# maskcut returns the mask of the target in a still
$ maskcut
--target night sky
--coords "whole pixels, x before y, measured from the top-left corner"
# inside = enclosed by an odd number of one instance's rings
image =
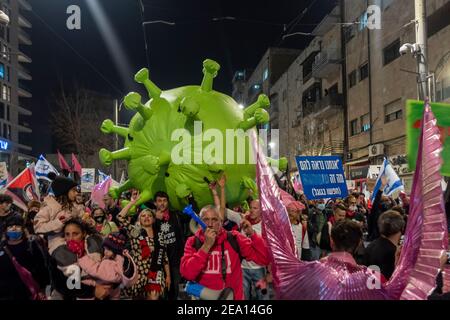
[[[145,21],[162,20],[176,22],[175,26],[152,24],[146,26],[151,79],[163,90],[190,84],[200,84],[202,77],[202,61],[206,58],[215,59],[223,66],[213,86],[216,90],[231,94],[231,78],[236,70],[244,68],[254,68],[269,46],[304,48],[311,39],[310,37],[294,36],[282,42],[283,24],[290,26],[288,34],[297,31],[309,32],[334,7],[335,1],[321,0],[279,0],[273,1],[236,0],[212,1],[188,0],[143,0],[145,8]],[[144,92],[141,86],[132,82],[135,72],[147,65],[142,26],[141,7],[138,0],[28,0],[33,7],[33,11],[28,15],[33,25],[31,32],[33,44],[29,51],[33,61],[30,67],[33,77],[32,86],[33,98],[32,102],[33,156],[54,152],[47,118],[53,107],[52,98],[58,91],[61,78],[67,87],[75,81],[86,88],[108,94],[119,99],[130,91]],[[123,67],[129,65],[129,71],[123,80],[113,57],[118,52],[109,50],[86,1],[97,1],[111,25],[115,34],[124,53]],[[74,4],[81,7],[81,30],[67,30],[67,7]],[[236,20],[211,21],[214,17],[233,16]],[[299,20],[295,20],[307,6],[311,9]]]

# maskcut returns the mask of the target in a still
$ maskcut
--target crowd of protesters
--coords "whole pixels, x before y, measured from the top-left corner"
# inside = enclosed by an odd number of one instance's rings
[[[51,192],[39,201],[28,202],[28,212],[20,212],[9,195],[0,193],[0,300],[37,300],[42,299],[65,300],[95,300],[139,299],[158,300],[195,299],[183,292],[187,282],[196,283],[218,293],[230,288],[235,299],[269,300],[274,298],[269,253],[262,235],[260,201],[254,193],[246,202],[230,207],[225,196],[226,178],[224,174],[219,180],[209,185],[215,203],[200,209],[193,205],[207,227],[204,231],[188,215],[171,210],[169,195],[162,191],[156,192],[153,200],[139,207],[135,206],[140,194],[135,190],[128,190],[118,202],[106,193],[101,204],[92,203],[82,195],[78,184],[70,178],[62,176],[52,177]],[[344,199],[322,200],[309,200],[302,194],[292,194],[293,200],[285,204],[296,245],[298,260],[311,261],[336,257],[351,263],[377,268],[383,281],[388,281],[395,269],[402,247],[402,236],[406,228],[410,199],[403,193],[396,199],[382,195],[386,182],[383,178],[382,185],[371,204],[364,193],[354,192]],[[429,299],[450,299],[449,280],[441,273],[437,280],[437,288]],[[442,256],[442,265],[448,264],[448,256]]]

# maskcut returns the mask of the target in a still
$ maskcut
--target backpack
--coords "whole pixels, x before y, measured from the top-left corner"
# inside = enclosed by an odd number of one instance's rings
[[[237,241],[236,236],[235,236],[231,233],[233,232],[227,231],[227,240],[235,252],[239,255],[240,261],[244,259],[241,254],[240,252],[240,248]],[[226,275],[226,269],[224,251],[224,242],[222,242],[222,277],[225,283]],[[193,247],[198,251],[204,243],[196,236],[194,236],[195,238]]]

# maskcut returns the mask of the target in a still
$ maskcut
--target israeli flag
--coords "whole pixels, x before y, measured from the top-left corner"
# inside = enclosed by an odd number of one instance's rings
[[[98,183],[101,183],[106,180],[106,179],[110,176],[106,174],[99,170],[98,171]]]
[[[398,191],[404,191],[404,187],[402,182],[393,168],[389,162],[385,157],[384,162],[377,179],[374,188],[371,199],[372,203],[374,202],[377,193],[381,186],[381,176],[385,176],[387,180],[387,184],[384,190],[383,194],[387,196],[391,196],[393,194]]]
[[[49,181],[51,181],[48,177],[49,172],[53,172],[57,175],[59,175],[58,171],[56,170],[52,164],[45,159],[43,155],[40,155],[35,167],[35,171],[37,179],[41,179]]]

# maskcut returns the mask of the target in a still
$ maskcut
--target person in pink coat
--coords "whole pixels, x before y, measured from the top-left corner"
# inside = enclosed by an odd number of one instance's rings
[[[76,197],[79,193],[79,187],[77,183],[70,178],[54,175],[49,177],[54,180],[52,181],[51,188],[55,197],[49,196],[45,197],[41,207],[34,219],[34,229],[35,233],[47,236],[48,240],[48,247],[50,255],[59,247],[65,244],[64,237],[62,231],[64,223],[72,218],[81,217],[84,212],[74,205]]]
[[[124,248],[126,241],[126,237],[120,232],[111,233],[104,239],[103,243],[104,253],[103,258],[99,261],[92,255],[85,255],[78,259],[78,264],[84,273],[93,278],[84,282],[86,285],[91,279],[98,283],[112,286],[111,292],[107,298],[114,300],[120,300],[120,295],[121,287],[128,288],[135,284],[138,278],[138,274],[136,265],[129,253]]]

